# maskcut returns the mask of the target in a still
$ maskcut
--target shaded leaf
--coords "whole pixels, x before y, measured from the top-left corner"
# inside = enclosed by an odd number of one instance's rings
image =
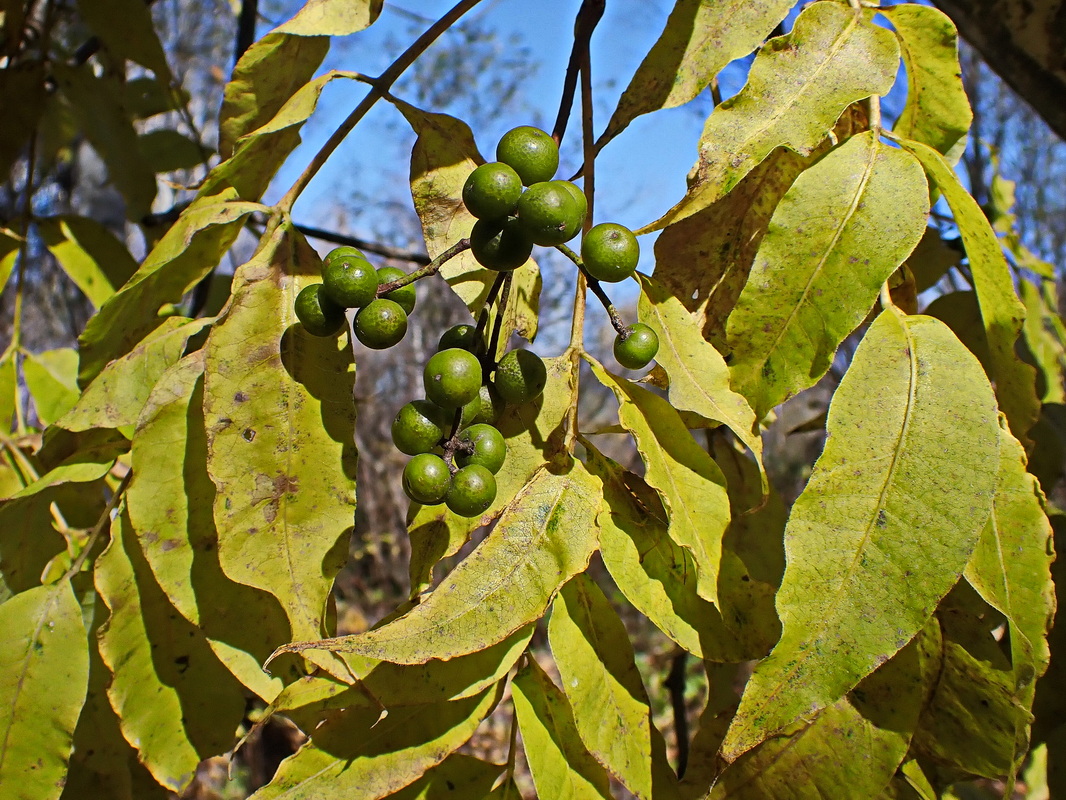
[[[914,250],[908,257],[906,262],[915,278],[917,292],[921,293],[935,285],[947,272],[950,268],[955,267],[961,262],[962,252],[944,240],[936,228],[928,227]]]
[[[769,40],[753,62],[747,83],[740,93],[719,105],[708,118],[699,144],[700,157],[689,178],[687,195],[660,219],[642,228],[642,233],[663,228],[702,210],[726,194],[776,147],[784,145],[802,154],[809,154],[822,140],[848,105],[871,95],[885,95],[892,83],[899,63],[898,45],[890,32],[864,20],[861,12],[833,2],[812,3],[797,19],[790,34]]]
[[[512,694],[526,757],[539,797],[563,800],[581,800],[585,798],[611,798],[607,773],[586,749],[577,731],[573,712],[565,696],[553,683],[531,656],[512,680]]]
[[[825,448],[802,495],[796,500],[785,532],[786,566],[776,603],[783,627],[781,639],[767,658],[756,666],[722,748],[723,756],[731,761],[796,719],[831,704],[913,637],[961,574],[990,512],[999,458],[994,396],[978,363],[941,322],[928,317],[905,317],[891,308],[878,317],[867,332],[830,406]]]
[[[579,574],[563,587],[554,603],[548,630],[549,641],[563,688],[574,714],[574,723],[581,740],[595,759],[612,773],[638,798],[652,798],[652,775],[649,700],[634,660],[634,653],[625,626],[598,586],[585,574]]]
[[[284,608],[295,638],[317,638],[322,635],[325,609],[334,578],[346,559],[355,508],[354,377],[351,348],[345,341],[311,336],[297,322],[292,304],[303,285],[318,279],[320,260],[303,239],[287,222],[266,233],[254,257],[236,271],[231,301],[224,319],[213,327],[205,345],[204,422],[207,433],[207,471],[216,488],[214,519],[218,534],[218,557],[223,570],[231,579],[274,595]]]
[[[88,648],[80,608],[68,579],[57,584],[40,586],[17,595],[0,606],[0,728],[0,793],[8,797],[59,798],[72,747],[74,729],[85,698],[89,672]]]
[[[360,634],[285,646],[279,652],[319,649],[357,654],[401,664],[418,664],[434,658],[443,660],[472,653],[500,641],[523,626],[540,618],[561,586],[574,575],[584,570],[596,545],[596,519],[600,489],[598,482],[575,462],[566,473],[539,472],[499,520],[493,532],[414,608],[402,617],[379,628]]]
[[[35,354],[26,352],[23,361],[23,374],[27,388],[34,401],[35,410],[42,427],[49,425],[69,411],[77,402],[79,395],[77,384],[77,352],[70,348],[61,348]]]
[[[83,19],[112,55],[121,58],[128,58],[152,70],[161,82],[169,84],[171,77],[162,45],[156,33],[149,7],[140,0],[78,0],[77,5]]]
[[[672,10],[662,33],[642,62],[622,95],[606,129],[595,145],[599,149],[623,130],[638,116],[660,109],[679,106],[695,98],[729,62],[748,54],[760,45],[793,6],[790,0],[772,0],[755,3],[739,0],[722,3],[707,3],[700,0],[679,0]]]
[[[47,95],[44,89],[45,69],[42,61],[32,61],[18,64],[8,63],[4,69],[0,69],[0,107],[5,108],[4,123],[0,128],[0,174],[8,175],[10,168],[32,136],[45,109]],[[21,12],[22,6],[19,2],[18,7]],[[1,286],[6,281],[0,281]]]
[[[1028,432],[1035,422],[1039,412],[1039,401],[1035,393],[1035,370],[1017,357],[1014,348],[1025,318],[1025,309],[1015,293],[1012,276],[998,240],[981,208],[965,189],[944,157],[929,147],[918,142],[901,141],[900,145],[913,152],[950,206],[965,249],[978,298],[989,345],[989,376],[994,384],[999,407],[1007,417],[1013,434],[1025,446],[1029,445]]]
[[[908,3],[881,9],[895,29],[907,75],[908,89],[906,105],[893,126],[894,133],[921,142],[946,155],[969,130],[972,114],[962,80],[958,52],[958,35],[954,24],[948,16],[934,7]]]
[[[943,321],[967,348],[975,355],[987,374],[989,370],[990,358],[987,339],[981,318],[980,309],[976,294],[971,291],[955,291],[941,295],[926,307],[925,313]]]
[[[67,274],[97,309],[137,271],[137,265],[127,249],[108,229],[88,217],[58,216],[38,220],[38,230],[53,255]]]
[[[1066,403],[1066,347],[1055,329],[1056,324],[1060,324],[1056,308],[1048,303],[1040,289],[1029,281],[1023,280],[1018,283],[1022,300],[1026,308],[1026,314],[1023,330],[1024,342],[1037,369],[1037,392],[1042,404],[1054,403],[1059,404]]]
[[[314,800],[339,794],[372,800],[386,797],[412,783],[446,758],[469,739],[482,720],[496,705],[502,692],[502,683],[473,697],[452,702],[399,708],[380,721],[378,708],[354,708],[330,718],[313,732],[312,740],[283,762],[271,782],[251,796],[256,800],[283,798],[287,800]]]
[[[729,506],[724,476],[705,450],[696,443],[673,407],[667,401],[647,390],[609,373],[600,365],[587,357],[597,379],[614,393],[619,403],[619,421],[635,438],[638,450],[646,466],[645,480],[658,492],[666,508],[669,521],[668,533],[673,540],[687,550],[694,560],[697,574],[697,590],[701,598],[714,602],[717,597],[717,582],[721,550],[721,540],[729,521]]]
[[[151,573],[126,512],[113,519],[111,544],[97,560],[95,574],[96,589],[112,613],[99,635],[100,654],[114,676],[106,692],[119,718],[123,736],[139,751],[139,758],[162,786],[179,793],[192,781],[198,762],[233,746],[233,734],[244,713],[245,702],[239,685],[212,653],[202,633],[179,614]]]
[[[141,134],[138,138],[138,145],[142,156],[150,168],[157,173],[163,173],[192,168],[205,163],[212,152],[202,147],[197,141],[172,129],[163,128]]]
[[[927,184],[919,164],[903,150],[882,145],[872,132],[856,134],[798,177],[776,209],[758,251],[747,282],[728,321],[727,335],[732,354],[730,373],[734,385],[751,400],[758,418],[789,396],[814,384],[828,370],[838,345],[866,318],[883,284],[918,243],[925,229],[929,205]]]
[[[503,769],[500,765],[481,760],[468,755],[454,753],[437,766],[428,771],[414,783],[389,796],[397,800],[438,800],[442,798],[484,798],[489,796],[493,785]],[[515,795],[515,800],[520,796]]]

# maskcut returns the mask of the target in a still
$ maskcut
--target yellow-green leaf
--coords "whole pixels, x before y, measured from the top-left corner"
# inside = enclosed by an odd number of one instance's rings
[[[715,347],[706,341],[679,300],[669,294],[654,279],[640,275],[642,290],[638,305],[638,317],[656,331],[660,345],[656,360],[669,377],[669,399],[676,409],[689,411],[726,425],[752,452],[761,469],[762,440],[755,428],[755,414],[745,398],[731,389],[729,381],[729,370],[722,356]]]
[[[507,509],[490,535],[409,613],[385,625],[365,633],[285,646],[279,652],[318,650],[357,654],[399,664],[419,664],[435,658],[444,660],[472,653],[498,642],[543,615],[559,588],[572,576],[584,570],[597,544],[595,521],[599,508],[600,484],[576,462],[565,472],[540,471]]]
[[[43,427],[51,424],[74,407],[79,397],[77,385],[77,352],[70,348],[61,348],[38,353],[24,353],[23,372],[27,388],[33,399],[37,416]]]
[[[619,418],[623,427],[633,435],[646,469],[645,479],[660,495],[668,513],[670,537],[689,552],[695,563],[697,575],[697,591],[701,597],[712,602],[716,600],[722,537],[730,519],[729,501],[721,471],[705,450],[695,442],[677,412],[669,402],[631,382],[610,374],[589,357],[593,372],[603,385],[612,390],[619,402]]]
[[[1061,323],[1056,306],[1050,305],[1039,288],[1028,280],[1020,280],[1019,285],[1021,297],[1026,309],[1026,316],[1023,329],[1023,336],[1037,368],[1038,394],[1042,403],[1066,404],[1066,348],[1056,329]],[[1057,299],[1054,295],[1054,283],[1049,281],[1053,299]]]
[[[152,70],[161,82],[169,84],[171,77],[162,45],[154,27],[150,7],[140,0],[78,0],[77,5],[83,19],[112,55],[120,59],[128,58]]]
[[[186,357],[162,374],[147,400],[133,440],[131,457],[134,477],[127,491],[127,507],[146,559],[159,585],[183,617],[201,629],[215,654],[244,685],[269,703],[281,689],[282,681],[298,677],[291,662],[288,671],[275,668],[273,676],[265,674],[260,666],[277,645],[288,640],[291,631],[285,613],[273,595],[230,580],[220,568],[217,544],[218,536],[212,513],[215,489],[206,471],[207,449],[203,418],[203,350]]]
[[[211,652],[201,632],[178,613],[152,575],[125,511],[112,521],[112,542],[96,561],[95,587],[112,613],[99,635],[100,654],[114,676],[106,692],[120,720],[123,735],[138,751],[141,760],[160,784],[179,794],[192,780],[198,763],[204,758],[223,752],[234,744],[233,734],[243,716],[245,703],[241,687]]]
[[[972,114],[962,80],[958,52],[958,34],[954,24],[948,16],[934,7],[909,2],[880,9],[893,25],[897,35],[907,76],[908,89],[906,105],[893,126],[895,134],[921,142],[946,155],[969,130]]]
[[[354,372],[350,345],[341,339],[313,337],[297,324],[293,304],[301,287],[318,279],[320,260],[303,239],[287,222],[266,233],[255,256],[236,271],[232,298],[225,318],[213,328],[205,346],[204,422],[207,433],[207,470],[216,488],[214,514],[221,567],[231,579],[274,595],[285,609],[294,639],[319,638],[334,577],[345,562],[355,509]]]
[[[951,209],[965,249],[978,298],[989,347],[989,376],[994,384],[999,407],[1007,417],[1012,433],[1025,446],[1029,441],[1027,435],[1039,413],[1040,404],[1035,391],[1035,369],[1017,358],[1015,346],[1025,318],[1025,308],[1016,295],[1010,270],[997,238],[980,206],[966,190],[945,158],[936,151],[920,142],[902,141],[901,145],[917,157],[933,182],[943,194]]]
[[[747,55],[760,45],[793,6],[791,0],[768,0],[754,3],[748,0],[708,3],[703,0],[679,0],[675,5],[659,38],[645,57],[622,95],[605,131],[596,143],[598,150],[623,130],[638,116],[660,109],[671,108],[687,103],[698,95],[729,62]]]
[[[383,0],[308,0],[292,18],[274,30],[278,32],[302,36],[345,36],[367,28],[378,18],[383,5]]]
[[[744,290],[728,320],[727,335],[732,354],[730,369],[733,385],[751,400],[759,419],[787,397],[814,384],[827,371],[838,346],[868,315],[880,288],[913,249],[925,231],[929,204],[927,183],[919,163],[905,151],[880,144],[874,132],[855,135],[797,178],[778,206],[761,243]]]
[[[833,2],[814,2],[799,16],[790,34],[769,40],[752,65],[746,85],[739,94],[720,104],[708,118],[699,144],[699,160],[691,172],[686,196],[661,218],[639,232],[657,230],[699,212],[726,194],[776,147],[785,146],[806,155],[820,143],[849,104],[872,95],[883,95],[890,88],[898,68],[899,52],[894,36],[887,30],[867,22],[861,11]]]
[[[0,796],[9,798],[24,797],[45,800],[59,797],[72,747],[74,730],[85,698],[89,672],[88,646],[80,608],[68,579],[57,584],[40,586],[17,595],[0,606]]]
[[[97,222],[88,218],[71,216],[67,217],[60,216],[39,220],[38,224],[40,233],[48,247],[66,273],[97,309],[137,270],[137,265],[123,244],[109,231]]]
[[[881,314],[869,328],[830,406],[825,448],[805,489],[793,507],[786,531],[786,567],[776,603],[784,630],[771,654],[756,666],[722,747],[723,755],[731,761],[802,716],[835,703],[863,677],[909,642],[961,574],[990,514],[998,464],[998,429],[994,397],[980,365],[941,322],[925,316],[907,317],[892,309]]]
[[[173,129],[161,128],[141,134],[138,138],[138,146],[143,158],[154,172],[161,173],[190,169],[206,163],[213,152],[192,138]]]
[[[587,750],[578,733],[573,712],[565,696],[555,685],[531,656],[512,681],[512,694],[526,757],[538,796],[555,800],[610,800],[609,778],[603,768]]]
[[[503,767],[468,755],[453,753],[439,765],[426,772],[418,781],[389,796],[392,800],[443,800],[447,798],[484,798],[488,797],[496,780],[500,777]]]
[[[559,671],[562,686],[573,710],[577,732],[588,751],[638,798],[652,798],[652,768],[649,701],[634,659],[633,648],[625,626],[598,586],[586,574],[579,574],[564,586],[554,603],[548,630],[549,643]]]
[[[373,800],[386,797],[415,781],[465,743],[500,699],[504,686],[500,684],[470,698],[452,702],[397,708],[379,722],[380,710],[376,708],[354,708],[330,718],[313,732],[311,741],[282,763],[271,782],[251,796],[256,800],[314,800],[339,796]]]

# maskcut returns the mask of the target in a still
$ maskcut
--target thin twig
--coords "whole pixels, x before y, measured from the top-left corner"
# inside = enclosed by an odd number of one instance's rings
[[[557,245],[556,248],[571,260],[579,269],[589,288],[601,303],[607,312],[613,327],[619,335],[622,335],[629,329],[603,289],[601,283],[596,279],[589,275],[580,256],[566,245]]]
[[[382,284],[378,288],[376,296],[381,297],[397,289],[408,285],[420,279],[437,273],[448,260],[470,248],[470,238],[463,238],[450,247],[424,266],[412,272],[401,278]]]
[[[685,650],[678,649],[673,658],[670,671],[663,685],[669,690],[674,720],[675,737],[678,754],[677,772],[678,778],[682,778],[687,768],[689,749],[688,723],[685,700],[686,666],[688,654]]]
[[[564,79],[562,94],[552,136],[556,143],[561,143],[570,117],[578,76],[582,61],[589,50],[589,42],[593,31],[604,13],[606,0],[584,0],[576,16],[574,30],[574,40]]]
[[[278,208],[284,212],[289,212],[298,197],[336,149],[363,117],[413,62],[442,34],[457,20],[481,1],[479,0],[461,0],[456,5],[429,28],[383,72],[369,92],[326,142],[278,204]]]
[[[242,0],[238,19],[234,53],[234,66],[238,61],[255,40],[256,21],[258,12],[258,0]]]
[[[507,271],[504,275],[499,301],[497,305],[497,312],[487,351],[487,356],[492,362],[492,368],[495,369],[495,360],[502,328],[503,319],[505,315],[511,286],[513,273]]]
[[[432,261],[427,254],[405,250],[347,235],[296,223],[294,227],[307,237],[329,242],[340,245],[347,245],[394,260],[400,260],[422,265],[427,265]]]
[[[133,476],[133,471],[129,470],[123,478],[107,504],[78,556],[62,578],[69,579],[78,573],[90,553],[95,542],[102,532],[105,525],[111,521],[111,515],[128,486]]]

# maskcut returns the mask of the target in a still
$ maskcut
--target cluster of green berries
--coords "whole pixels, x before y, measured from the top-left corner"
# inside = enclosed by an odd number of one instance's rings
[[[573,239],[581,229],[587,212],[587,202],[583,192],[570,181],[553,179],[559,164],[558,146],[548,133],[534,127],[524,126],[511,130],[502,137],[496,149],[497,161],[481,165],[470,174],[463,187],[462,198],[469,212],[477,218],[470,235],[471,253],[482,266],[495,271],[511,271],[524,264],[530,256],[534,245],[559,246]],[[632,231],[617,223],[602,223],[592,227],[581,239],[581,257],[585,271],[597,281],[611,283],[622,281],[634,274],[639,258],[639,244]],[[615,355],[620,364],[631,369],[642,369],[654,358],[658,348],[657,336],[649,326],[639,323],[618,331],[614,346]]]
[[[445,503],[452,512],[465,517],[478,517],[494,502],[497,490],[495,478],[506,458],[506,444],[495,424],[507,404],[518,405],[534,399],[544,391],[547,378],[546,367],[538,355],[524,349],[510,350],[495,366],[490,364],[483,345],[481,330],[465,323],[449,329],[441,336],[437,352],[428,360],[422,372],[426,398],[407,403],[398,411],[391,428],[393,442],[401,452],[413,456],[403,470],[402,487],[411,500],[426,505]]]
[[[345,324],[345,308],[358,308],[354,321],[355,336],[368,348],[383,349],[393,346],[403,339],[408,327],[408,315],[414,310],[417,291],[412,283],[378,296],[379,287],[405,277],[405,272],[395,267],[375,268],[358,249],[346,245],[333,249],[322,262],[322,283],[308,285],[298,295],[295,304],[295,313],[306,330],[316,336],[332,336],[337,334]]]

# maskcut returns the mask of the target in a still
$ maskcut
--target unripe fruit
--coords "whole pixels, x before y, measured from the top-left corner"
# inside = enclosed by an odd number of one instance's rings
[[[344,309],[334,303],[322,290],[322,284],[312,284],[303,288],[297,296],[294,306],[296,316],[305,329],[312,335],[325,337],[334,335],[340,331],[345,322]]]
[[[407,315],[411,314],[416,304],[416,288],[414,282],[393,290],[382,296],[385,299],[391,300],[399,304]],[[406,277],[406,273],[397,267],[386,266],[376,269],[378,286]]]
[[[497,366],[493,384],[500,396],[509,404],[519,405],[538,397],[543,391],[546,385],[547,377],[546,367],[542,359],[533,352],[519,348],[506,353]]]
[[[523,265],[530,257],[534,242],[526,228],[516,217],[508,217],[502,220],[477,220],[470,233],[471,251],[478,263],[489,269],[497,271],[511,271]]]
[[[389,299],[378,298],[359,310],[354,319],[354,332],[359,341],[370,349],[385,349],[398,343],[405,335],[408,327],[407,314],[399,304]]]
[[[423,453],[414,456],[404,468],[402,478],[402,487],[409,498],[418,503],[429,505],[441,503],[450,490],[453,480],[446,462],[439,456],[429,453]]]
[[[534,243],[543,246],[554,246],[570,240],[579,232],[584,219],[581,205],[570,190],[560,185],[561,181],[549,181],[531,185],[518,202],[518,220]]]
[[[458,515],[466,517],[477,517],[490,507],[496,496],[497,488],[494,476],[486,467],[478,464],[472,464],[459,469],[452,477],[451,486],[447,491],[444,498],[448,508]]]
[[[558,146],[549,134],[533,126],[522,126],[511,130],[502,137],[496,149],[497,160],[511,166],[521,179],[522,183],[528,186],[538,182],[551,180],[558,168],[559,162]]]
[[[435,404],[425,399],[412,401],[401,407],[392,424],[391,431],[393,442],[400,451],[408,455],[415,455],[428,452],[438,445],[445,434],[449,422],[445,411]]]
[[[620,335],[616,337],[614,345],[614,355],[619,364],[629,369],[641,369],[645,367],[654,359],[659,347],[659,341],[655,331],[646,324],[638,322],[628,327],[626,336]]]
[[[588,209],[587,199],[583,191],[575,184],[569,181],[563,180],[556,180],[551,182],[565,189],[577,201],[580,211],[581,224],[583,224]]]
[[[501,162],[495,162],[480,165],[468,176],[462,191],[463,202],[472,215],[481,219],[498,219],[513,213],[523,189],[521,178],[513,168]]]
[[[369,262],[360,256],[347,256],[333,257],[332,252],[324,262],[322,269],[324,292],[337,304],[346,308],[357,308],[365,306],[375,299],[378,283],[377,272]]]
[[[472,353],[456,348],[449,348],[433,355],[426,364],[423,374],[427,398],[443,408],[451,409],[468,404],[478,396],[482,380],[482,372],[480,362]]]
[[[624,226],[613,223],[601,223],[590,229],[583,238],[581,245],[581,254],[585,269],[595,279],[606,282],[618,282],[634,274],[639,258],[639,244],[634,233]]]
[[[480,390],[479,397],[480,403],[479,410],[472,422],[479,423],[494,424],[503,412],[506,403],[494,387],[490,384],[484,384]]]
[[[468,453],[461,450],[457,451],[455,456],[456,464],[462,467],[472,464],[480,464],[494,474],[498,473],[504,462],[506,455],[506,445],[503,436],[496,428],[486,424],[474,424],[462,432],[459,437],[460,442],[473,444],[473,453]]]
[[[453,348],[458,348],[472,352],[476,352],[479,344],[476,326],[464,323],[453,326],[444,332],[439,340],[437,349],[442,350]]]
[[[351,246],[343,245],[335,248],[328,253],[323,259],[324,263],[345,258],[352,258],[360,260],[367,260],[364,254],[358,248]]]

